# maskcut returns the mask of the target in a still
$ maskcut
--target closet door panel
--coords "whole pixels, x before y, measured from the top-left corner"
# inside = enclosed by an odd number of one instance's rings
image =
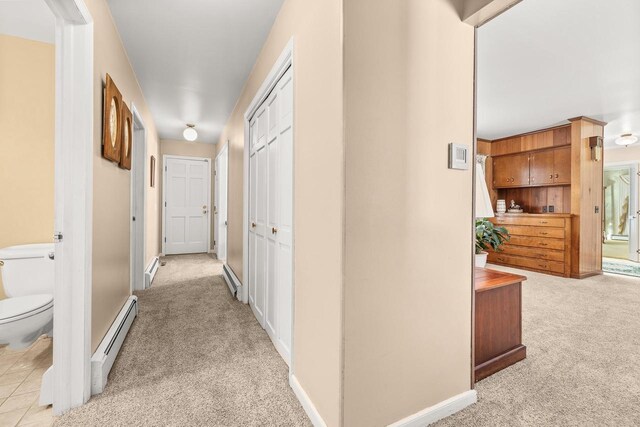
[[[278,267],[278,242],[279,208],[278,204],[279,196],[279,168],[278,155],[279,151],[278,124],[278,99],[277,92],[273,92],[266,101],[267,107],[268,128],[267,149],[268,168],[267,177],[267,263],[267,295],[266,318],[266,330],[274,340],[278,334],[278,311],[279,279],[280,273]]]
[[[278,202],[279,209],[278,226],[278,271],[279,275],[278,282],[278,338],[280,350],[285,360],[289,363],[291,356],[293,269],[292,247],[293,243],[293,105],[292,78],[291,69],[285,73],[278,85],[280,100],[279,118],[280,122],[278,141],[278,191],[279,195]]]

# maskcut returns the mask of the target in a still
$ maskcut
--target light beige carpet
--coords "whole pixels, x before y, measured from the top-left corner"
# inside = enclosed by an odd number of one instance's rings
[[[207,255],[165,257],[167,264],[161,267],[151,288],[138,293],[140,312],[131,329],[111,372],[105,392],[92,398],[89,403],[58,418],[55,426],[309,426],[310,422],[288,384],[288,368],[276,351],[266,333],[258,324],[249,307],[233,299],[221,275],[222,265]]]
[[[440,422],[436,426],[640,426],[640,279],[620,276],[604,275],[579,281],[494,266],[488,267],[497,269],[522,273],[530,279],[523,284],[523,341],[527,348],[527,359],[476,384],[480,402]]]

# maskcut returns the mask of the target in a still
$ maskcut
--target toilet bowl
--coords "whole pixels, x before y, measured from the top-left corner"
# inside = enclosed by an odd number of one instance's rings
[[[53,324],[54,244],[31,244],[8,247],[0,250],[0,270],[6,299],[0,301],[0,344],[8,344],[10,348],[17,349],[28,347],[36,341],[42,334],[52,335]]]

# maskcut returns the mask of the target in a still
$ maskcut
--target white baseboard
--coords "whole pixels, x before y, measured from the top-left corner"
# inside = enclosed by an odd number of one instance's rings
[[[290,374],[289,381],[291,387],[306,413],[310,419],[314,427],[326,427],[326,424],[320,415],[313,403],[300,384],[294,374]]]
[[[231,292],[235,297],[239,299],[242,294],[241,290],[242,288],[242,284],[237,277],[231,268],[225,263],[223,266],[223,276]]]
[[[153,280],[157,272],[160,265],[159,256],[155,256],[151,261],[145,270],[145,285],[144,283],[145,289],[150,287]]]
[[[124,305],[94,354],[91,359],[91,395],[102,393],[107,382],[108,375],[126,336],[138,312],[137,297],[131,295]]]
[[[477,394],[476,390],[469,390],[469,391],[459,394],[428,408],[422,410],[390,425],[387,427],[424,427],[436,422],[453,414],[477,402]]]

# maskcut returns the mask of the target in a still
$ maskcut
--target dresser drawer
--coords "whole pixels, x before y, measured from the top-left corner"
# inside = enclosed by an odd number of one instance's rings
[[[540,237],[557,238],[561,239],[565,238],[565,233],[564,228],[541,227],[535,226],[507,225],[505,227],[511,235],[525,236]]]
[[[525,216],[498,216],[492,219],[495,224],[502,225],[516,225],[527,226],[550,227],[564,228],[565,224],[566,218],[559,218],[541,217],[543,218],[532,216],[529,217]]]
[[[516,235],[512,235],[508,243],[509,247],[511,245],[531,247],[542,249],[564,250],[565,246],[565,239],[557,239],[541,237],[521,236]]]
[[[561,274],[565,274],[565,265],[563,262],[543,260],[503,254],[501,253],[490,253],[487,259],[491,262],[495,262],[508,265],[545,271]]]
[[[506,244],[502,247],[503,251],[497,253],[498,255],[502,254],[519,256],[533,258],[541,260],[546,260],[564,262],[565,258],[565,252],[561,250],[556,250],[540,249],[529,247]]]

